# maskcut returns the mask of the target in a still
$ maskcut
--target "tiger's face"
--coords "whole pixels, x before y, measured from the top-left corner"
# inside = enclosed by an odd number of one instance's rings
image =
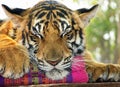
[[[28,49],[31,60],[31,61],[35,61],[35,62],[40,70],[44,72],[48,78],[55,80],[58,80],[63,78],[68,75],[69,71],[70,72],[72,60],[75,55],[81,55],[84,51],[85,49],[84,32],[83,28],[87,25],[89,21],[95,14],[98,6],[96,5],[89,9],[79,9],[75,11],[74,11],[59,3],[55,1],[42,1],[44,2],[40,2],[31,8],[27,9],[11,9],[8,7],[4,5],[3,6],[7,15],[10,17],[14,24],[19,30],[18,31],[17,37],[17,41],[27,47]]]

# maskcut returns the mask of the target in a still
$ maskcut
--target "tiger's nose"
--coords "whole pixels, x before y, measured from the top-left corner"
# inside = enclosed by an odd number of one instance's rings
[[[54,60],[56,61],[47,60],[48,63],[54,66],[58,64],[61,60]]]

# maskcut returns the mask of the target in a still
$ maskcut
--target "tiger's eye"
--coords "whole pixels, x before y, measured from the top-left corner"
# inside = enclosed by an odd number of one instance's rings
[[[73,34],[71,33],[66,35],[67,39],[71,40],[73,36]]]

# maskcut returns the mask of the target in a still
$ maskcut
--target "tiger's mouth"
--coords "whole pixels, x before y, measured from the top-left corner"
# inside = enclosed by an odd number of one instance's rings
[[[39,60],[38,67],[40,70],[41,71],[47,76],[45,77],[49,77],[47,78],[54,80],[58,80],[62,79],[68,75],[70,73],[71,69],[72,59],[74,57],[71,56],[67,57],[69,58],[63,59],[58,63],[55,65],[53,65],[44,60],[40,61],[42,60]]]

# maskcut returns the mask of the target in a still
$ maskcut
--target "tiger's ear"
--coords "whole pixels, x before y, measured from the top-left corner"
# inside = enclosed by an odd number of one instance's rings
[[[29,10],[27,9],[22,9],[18,8],[12,9],[7,6],[3,4],[2,3],[2,8],[3,8],[6,14],[15,25],[16,26],[20,26],[20,24],[25,18],[24,19],[25,13]]]
[[[98,8],[98,4],[96,5],[95,5],[89,9],[86,9],[84,8],[76,10],[75,12],[79,17],[81,21],[83,24],[83,28],[87,26],[92,18],[94,17],[96,13]]]

